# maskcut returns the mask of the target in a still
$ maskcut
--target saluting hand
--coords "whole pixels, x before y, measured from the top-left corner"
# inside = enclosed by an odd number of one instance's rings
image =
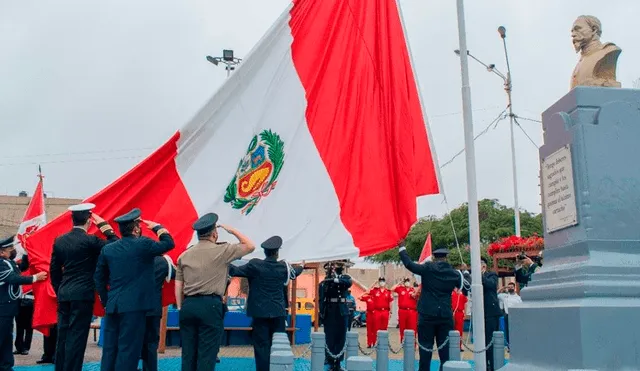
[[[95,224],[99,224],[105,222],[105,220],[100,216],[94,213],[93,212],[92,217],[91,215],[92,219]]]
[[[155,222],[146,220],[142,220],[143,223],[150,229],[156,228],[155,227],[160,225],[160,224]]]

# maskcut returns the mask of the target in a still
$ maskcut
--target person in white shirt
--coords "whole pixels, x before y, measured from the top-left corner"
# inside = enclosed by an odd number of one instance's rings
[[[507,344],[509,344],[509,324],[508,320],[509,312],[509,308],[522,301],[521,297],[515,292],[515,282],[510,282],[507,286],[500,289],[498,293],[498,298],[500,303],[500,307],[503,311],[504,315],[505,337],[507,341]]]

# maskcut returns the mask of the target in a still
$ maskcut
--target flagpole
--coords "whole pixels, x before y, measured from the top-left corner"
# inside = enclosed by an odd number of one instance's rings
[[[481,269],[481,258],[478,209],[474,139],[468,65],[468,60],[463,0],[457,0],[457,14],[462,85],[461,90],[462,97],[466,165],[467,187],[470,242],[471,248],[471,266],[472,282],[471,286],[472,300],[472,321],[474,349],[485,349],[484,305]],[[484,352],[474,353],[475,370],[486,371],[486,356]]]

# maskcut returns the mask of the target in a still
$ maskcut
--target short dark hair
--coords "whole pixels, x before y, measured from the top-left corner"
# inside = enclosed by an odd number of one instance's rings
[[[266,257],[273,257],[278,256],[278,249],[268,249],[270,250],[265,249],[264,252]]]
[[[91,216],[91,212],[89,211],[85,211],[87,212],[72,212],[71,215],[73,226],[81,226],[85,225]]]
[[[509,285],[507,286],[511,285],[515,287],[515,283],[513,282],[509,282],[507,285]]]
[[[119,224],[119,230],[122,236],[130,236],[132,235],[135,228],[135,227],[139,225],[139,220]]]
[[[198,239],[206,239],[212,236],[214,231],[213,228],[212,230],[206,231],[203,232],[205,233],[198,232],[197,235]]]

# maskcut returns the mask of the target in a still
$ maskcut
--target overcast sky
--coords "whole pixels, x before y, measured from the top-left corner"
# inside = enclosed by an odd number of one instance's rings
[[[225,80],[225,70],[206,62],[205,55],[220,55],[223,48],[233,48],[238,58],[246,54],[290,2],[286,0],[211,0],[133,1],[115,0],[104,2],[77,0],[22,1],[0,0],[0,193],[16,194],[23,189],[31,193],[36,185],[37,164],[41,162],[45,178],[45,190],[53,197],[87,198],[133,166],[187,122]],[[506,72],[501,40],[496,30],[501,24],[506,27],[514,86],[514,112],[521,117],[539,120],[541,112],[568,92],[570,75],[577,60],[570,39],[571,24],[579,14],[597,15],[603,23],[603,41],[613,41],[624,50],[618,64],[618,80],[627,88],[640,76],[640,49],[636,32],[640,3],[636,0],[535,0],[465,1],[469,52],[487,63],[495,63],[499,70]],[[458,48],[455,0],[402,0],[401,5],[435,147],[441,166],[463,148],[459,61],[453,50]],[[508,121],[503,120],[476,141],[479,198],[496,198],[508,205],[513,205]],[[505,108],[506,100],[501,80],[470,59],[470,69],[475,132],[480,132]],[[522,208],[539,213],[538,150],[520,130],[515,131],[520,202]],[[445,193],[452,208],[466,201],[465,163],[463,154],[441,170]],[[445,213],[442,196],[428,196],[419,201],[419,215]],[[522,126],[537,146],[542,143],[541,124],[521,119]]]

